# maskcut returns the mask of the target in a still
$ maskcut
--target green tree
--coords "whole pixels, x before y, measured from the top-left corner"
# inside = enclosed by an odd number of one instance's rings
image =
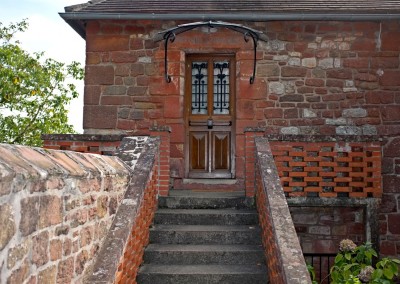
[[[74,84],[66,82],[70,79],[83,80],[83,70],[77,61],[67,65],[52,59],[44,59],[44,52],[30,54],[21,48],[20,43],[14,36],[19,32],[25,32],[28,26],[27,20],[18,23],[5,26],[0,22],[0,142],[4,143],[42,146],[41,134],[64,133],[74,133],[72,125],[68,124],[68,111],[66,107],[72,99],[77,97],[78,93]]]

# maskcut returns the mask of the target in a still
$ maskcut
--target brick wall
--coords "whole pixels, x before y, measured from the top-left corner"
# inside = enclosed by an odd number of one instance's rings
[[[152,223],[155,212],[157,208],[157,197],[159,190],[158,178],[160,173],[159,166],[161,139],[157,138],[149,138],[145,145],[142,153],[136,164],[127,190],[122,200],[102,248],[95,260],[94,267],[86,272],[85,279],[85,283],[136,283],[136,275],[142,260],[145,247],[149,241],[149,228]],[[118,152],[118,156],[129,164],[132,159],[132,147],[128,141],[124,140]]]
[[[168,72],[173,78],[169,84],[164,81],[164,51],[162,42],[153,42],[154,35],[161,30],[183,23],[171,21],[167,23],[158,21],[89,21],[87,27],[87,60],[85,86],[84,128],[86,133],[128,133],[147,134],[152,126],[169,126],[171,130],[170,151],[171,178],[178,179],[184,177],[184,85],[185,55],[192,53],[232,53],[236,55],[236,159],[236,177],[244,180],[244,127],[267,127],[268,133],[340,135],[400,135],[399,76],[399,48],[393,41],[399,34],[399,21],[374,22],[317,22],[285,21],[243,23],[267,34],[270,39],[269,43],[259,42],[257,56],[257,71],[255,83],[251,86],[248,79],[252,74],[253,62],[252,43],[246,43],[241,34],[226,29],[208,30],[197,29],[180,35],[169,45],[168,60]]]
[[[72,152],[49,150],[1,144],[0,149],[0,256],[0,283],[79,283],[82,279],[84,271],[88,268],[102,243],[129,182],[129,171],[119,158]]]
[[[42,135],[43,143],[43,148],[49,149],[60,150],[64,150],[85,153],[89,153],[105,155],[114,155],[120,145],[121,141],[127,135],[93,135],[71,134],[53,134],[49,135]]]
[[[399,182],[400,92],[400,48],[396,39],[400,37],[400,21],[368,22],[336,22],[290,21],[256,22],[242,23],[268,34],[269,43],[259,42],[257,56],[257,72],[254,85],[249,84],[253,65],[252,42],[246,43],[241,34],[224,29],[211,30],[199,29],[178,35],[173,43],[169,44],[169,59],[168,72],[172,77],[172,82],[167,84],[164,79],[164,57],[163,42],[153,42],[153,36],[159,31],[173,27],[184,22],[136,21],[87,21],[87,59],[85,85],[84,128],[87,134],[106,133],[128,133],[148,134],[150,127],[168,126],[171,130],[169,159],[171,179],[184,178],[184,85],[185,55],[192,53],[235,53],[236,60],[235,159],[237,179],[244,180],[248,175],[245,153],[245,135],[243,130],[247,127],[265,127],[268,134],[341,135],[371,135],[386,136],[383,146],[383,181],[382,204],[380,213],[381,235],[381,253],[399,256],[400,228]]]

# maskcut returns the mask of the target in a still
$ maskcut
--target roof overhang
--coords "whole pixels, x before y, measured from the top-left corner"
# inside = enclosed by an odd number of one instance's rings
[[[75,12],[58,13],[74,30],[84,38],[86,37],[86,21],[91,20],[177,20],[200,21],[255,21],[259,22],[268,21],[373,21],[400,20],[400,13],[326,13],[322,11],[321,12],[305,13],[219,13],[183,13],[179,14],[171,13],[162,13],[158,14],[152,13],[97,13]]]

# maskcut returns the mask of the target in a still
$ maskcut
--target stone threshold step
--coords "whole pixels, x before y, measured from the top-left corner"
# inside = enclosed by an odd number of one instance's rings
[[[188,245],[166,244],[149,244],[146,249],[146,251],[171,252],[179,251],[182,252],[254,252],[263,251],[262,245],[219,245],[221,244],[215,245]]]
[[[251,226],[253,225],[233,225],[229,226],[219,225],[170,225],[156,224],[152,226],[151,231],[163,231],[186,232],[236,232],[234,231],[241,232],[245,232],[252,231],[259,232],[260,230],[258,225]]]
[[[179,209],[161,208],[156,211],[156,214],[160,214],[173,215],[177,214],[198,215],[234,215],[238,214],[245,215],[256,215],[258,214],[256,210],[248,209],[235,209],[231,208],[211,209],[207,208],[205,209]]]
[[[236,274],[266,274],[266,269],[264,265],[158,265],[146,264],[141,267],[139,273],[142,274],[157,274],[172,275],[181,274],[192,275],[203,275]]]

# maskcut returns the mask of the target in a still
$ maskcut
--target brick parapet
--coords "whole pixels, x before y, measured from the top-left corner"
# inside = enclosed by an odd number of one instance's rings
[[[152,222],[157,205],[158,186],[158,167],[159,151],[161,143],[160,138],[149,138],[144,147],[143,152],[136,163],[134,171],[131,172],[131,179],[127,190],[122,200],[101,250],[96,258],[94,266],[85,276],[85,283],[136,283],[136,275],[143,256],[144,249],[149,240],[149,228]],[[129,155],[132,151],[129,141],[126,141],[126,137],[117,153],[125,162],[129,162]]]
[[[129,181],[129,169],[119,158],[113,157],[79,153],[1,144],[0,149],[0,223],[0,260],[1,266],[0,283],[78,283],[82,281],[83,274],[90,265],[105,237],[128,185]]]
[[[43,144],[43,148],[49,149],[75,151],[73,152],[91,153],[105,155],[113,155],[117,150],[123,138],[128,135],[102,135],[80,134],[47,134],[42,136]]]
[[[269,279],[271,283],[311,283],[311,281],[292,219],[291,219],[288,205],[281,185],[279,179],[278,172],[274,163],[272,153],[267,140],[261,137],[255,139],[257,157],[256,180],[256,195],[257,209],[259,213],[259,222],[262,229],[262,239],[268,266]]]
[[[245,188],[246,196],[251,197],[255,196],[256,176],[256,150],[255,137],[261,137],[264,135],[264,131],[261,129],[246,129],[245,132]]]
[[[158,162],[158,170],[159,170],[157,183],[158,181],[159,190],[158,194],[162,196],[167,196],[169,192],[170,187],[171,165],[170,159],[171,159],[170,151],[171,146],[170,142],[171,130],[169,127],[165,127],[161,128],[154,128],[150,129],[150,135],[161,138]]]

